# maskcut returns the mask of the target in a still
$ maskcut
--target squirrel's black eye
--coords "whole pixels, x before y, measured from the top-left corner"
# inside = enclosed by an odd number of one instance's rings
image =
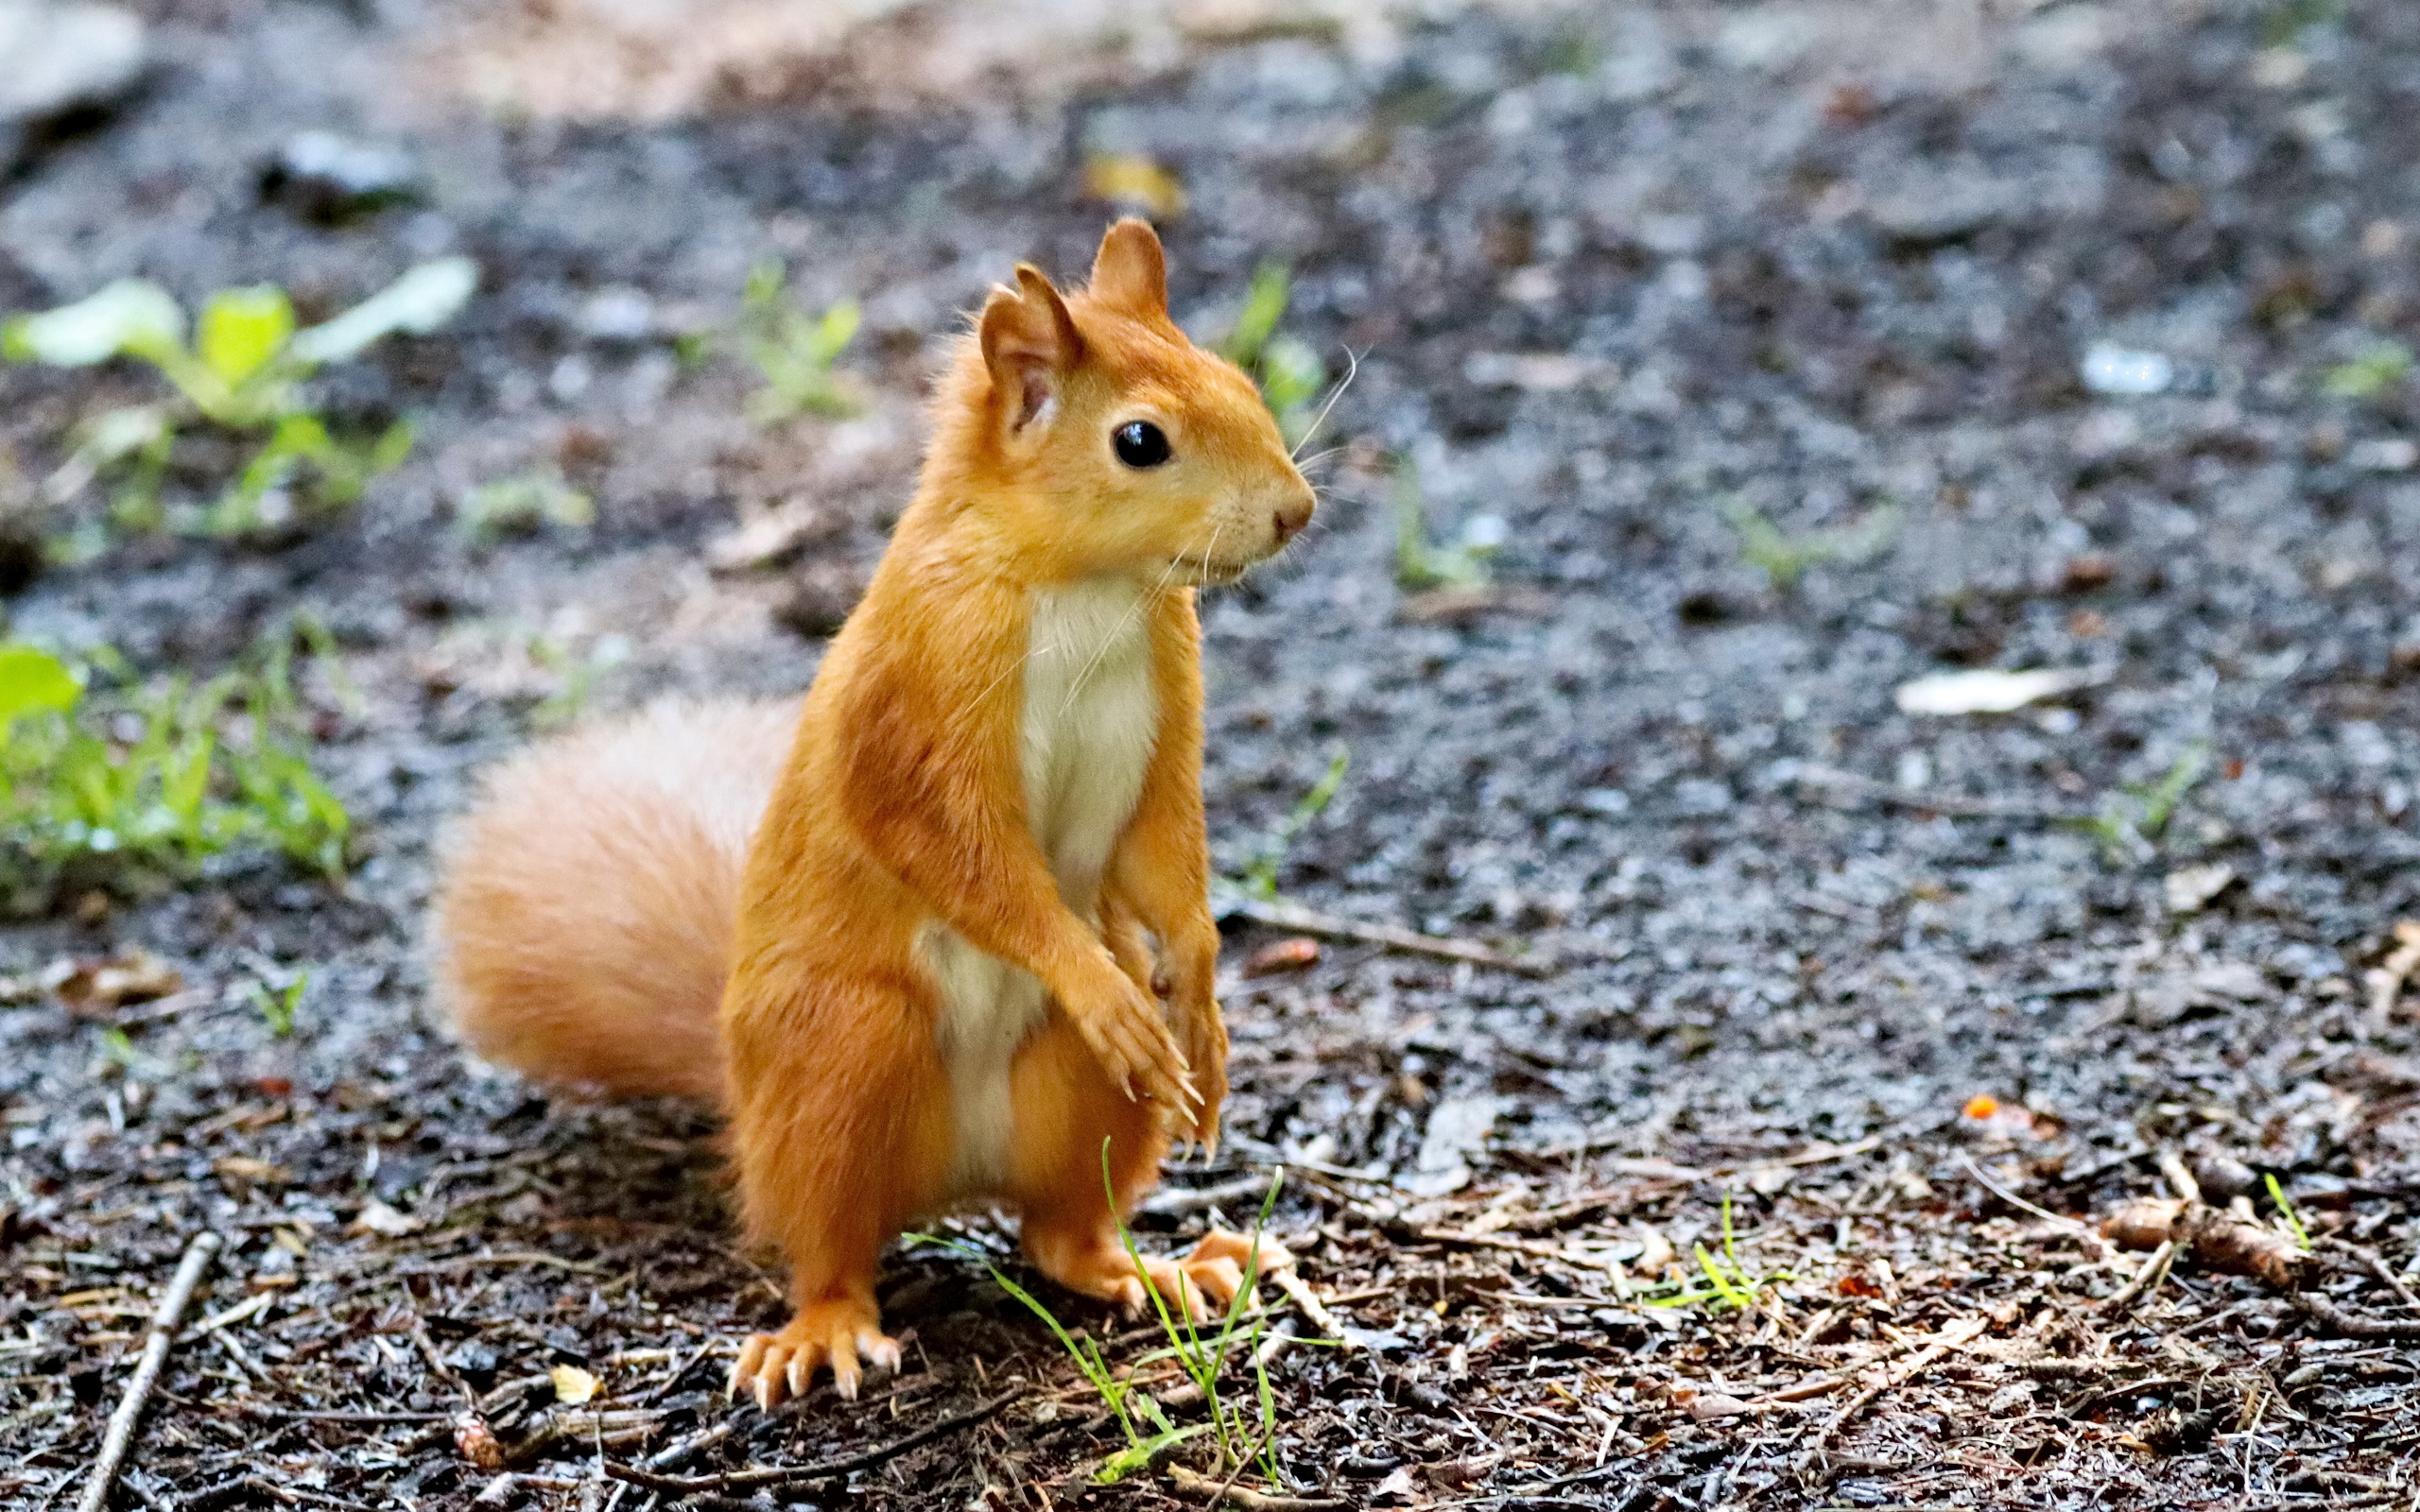
[[[1156,467],[1170,459],[1171,449],[1166,435],[1159,427],[1147,421],[1135,421],[1119,427],[1113,435],[1114,447],[1120,461],[1130,468],[1146,469]]]

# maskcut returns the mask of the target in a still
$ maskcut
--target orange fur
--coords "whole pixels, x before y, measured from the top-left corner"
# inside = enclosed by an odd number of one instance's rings
[[[748,1340],[734,1376],[768,1406],[826,1366],[852,1394],[864,1364],[896,1365],[873,1300],[878,1251],[916,1216],[970,1197],[1004,1199],[1020,1213],[1027,1250],[1046,1275],[1087,1294],[1138,1302],[1141,1287],[1115,1227],[1152,1181],[1172,1132],[1212,1138],[1226,1086],[1201,790],[1201,694],[1194,586],[1229,580],[1279,548],[1309,520],[1313,499],[1250,380],[1189,341],[1167,316],[1163,251],[1147,225],[1127,220],[1105,236],[1088,290],[1064,297],[1031,266],[993,296],[939,385],[921,483],[863,599],[822,662],[732,898],[726,850],[674,833],[683,807],[609,794],[561,803],[628,731],[531,757],[506,773],[458,850],[441,911],[460,1022],[480,1048],[527,1069],[633,1087],[721,1091],[749,1231],[786,1254],[797,1314],[786,1330]],[[747,798],[755,759],[707,738],[661,759],[691,787],[717,769]],[[1140,1270],[1190,1295],[1233,1288],[1231,1247]],[[735,911],[719,1013],[719,1078],[697,1029],[698,988]],[[608,940],[596,922],[652,908],[680,943]],[[1138,421],[1166,436],[1166,460],[1140,464],[1112,438]],[[604,1043],[628,1030],[655,1036],[648,1049]]]

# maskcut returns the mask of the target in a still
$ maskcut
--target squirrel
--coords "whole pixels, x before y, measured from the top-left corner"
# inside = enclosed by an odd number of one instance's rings
[[[1165,250],[1149,224],[1130,218],[1109,228],[1083,289],[1065,295],[1030,264],[992,292],[937,383],[920,482],[859,604],[832,642],[804,703],[665,709],[536,747],[498,769],[445,846],[434,910],[440,991],[461,1036],[480,1054],[546,1081],[707,1100],[725,1113],[747,1235],[786,1257],[793,1320],[743,1342],[730,1383],[769,1410],[825,1368],[852,1399],[867,1367],[898,1368],[874,1299],[879,1253],[918,1216],[988,1199],[1017,1213],[1025,1254],[1068,1290],[1137,1309],[1149,1285],[1196,1316],[1241,1289],[1252,1246],[1216,1231],[1182,1262],[1131,1253],[1120,1230],[1175,1138],[1214,1144],[1226,1082],[1201,772],[1203,732],[1197,587],[1232,582],[1305,530],[1316,500],[1251,378],[1190,340],[1167,315]],[[1264,1238],[1261,1269],[1287,1263]]]

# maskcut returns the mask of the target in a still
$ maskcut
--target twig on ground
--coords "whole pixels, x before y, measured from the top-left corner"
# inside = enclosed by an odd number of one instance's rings
[[[2289,1298],[2296,1309],[2349,1338],[2384,1339],[2420,1339],[2420,1319],[2386,1319],[2361,1316],[2312,1293],[2296,1291]]]
[[[1982,1333],[1988,1326],[1988,1318],[1973,1317],[1946,1328],[1894,1373],[1885,1372],[1882,1378],[1863,1390],[1824,1422],[1802,1455],[1797,1469],[1802,1481],[1811,1481],[1826,1463],[1825,1445],[1838,1431],[1886,1391],[1906,1383],[1946,1354]]]
[[[2004,1189],[1985,1175],[1969,1155],[1962,1153],[1961,1158],[1969,1174],[1979,1184],[2009,1205],[2066,1230],[2079,1239],[2090,1259],[2105,1264],[2112,1257],[2112,1249],[2107,1240],[2090,1225],[2080,1220],[2052,1212]]]
[[[1420,1240],[1461,1246],[1495,1249],[1522,1255],[1577,1268],[1597,1271],[1627,1280],[1627,1273],[1618,1261],[1576,1254],[1556,1246],[1493,1233],[1476,1234],[1443,1228],[1420,1228],[1413,1231]]]
[[[1835,767],[1802,764],[1793,775],[1796,782],[1848,794],[1883,806],[1960,817],[2054,822],[2079,816],[2038,805],[2012,804],[1911,790],[1876,779]]]
[[[273,1419],[366,1426],[432,1423],[450,1423],[456,1415],[446,1413],[287,1409],[255,1402],[234,1402],[225,1404],[243,1415]]]
[[[1345,1507],[1348,1503],[1339,1499],[1274,1495],[1212,1480],[1181,1466],[1170,1465],[1166,1471],[1177,1489],[1213,1505],[1231,1504],[1260,1512],[1325,1512]]]
[[[2377,1252],[2340,1237],[2330,1235],[2320,1237],[2320,1245],[2350,1256],[2359,1261],[2379,1280],[2394,1293],[2406,1306],[2420,1311],[2420,1297],[2393,1269]]]
[[[1265,1369],[1298,1341],[1292,1321],[1288,1319],[1280,1321],[1270,1330],[1267,1337],[1255,1352],[1253,1358],[1256,1367]]]
[[[671,1391],[688,1373],[717,1349],[718,1341],[711,1339],[700,1345],[664,1380],[639,1399],[639,1405],[650,1405]]]
[[[1732,1166],[1717,1167],[1705,1173],[1708,1177],[1720,1178],[1736,1177],[1754,1177],[1759,1173],[1791,1170],[1853,1159],[1880,1148],[1883,1143],[1882,1137],[1875,1136],[1841,1145],[1830,1145],[1820,1142],[1808,1148],[1788,1156],[1746,1162]]]
[[[1530,960],[1506,954],[1468,941],[1427,936],[1395,926],[1355,920],[1318,912],[1288,902],[1234,898],[1220,901],[1222,912],[1261,924],[1320,937],[1377,945],[1392,951],[1454,961],[1530,977],[1547,977],[1559,973],[1561,964],[1547,960]]]
[[[1146,1212],[1167,1215],[1190,1214],[1224,1203],[1263,1196],[1270,1181],[1261,1175],[1252,1174],[1202,1188],[1163,1188],[1145,1198],[1141,1206]]]
[[[460,1393],[465,1402],[475,1408],[480,1407],[479,1395],[449,1362],[444,1359],[429,1333],[424,1319],[415,1311],[411,1317],[409,1335],[432,1372],[454,1385]]]
[[[132,1441],[133,1432],[155,1385],[192,1297],[223,1241],[216,1232],[204,1230],[190,1242],[153,1316],[142,1357],[108,1425],[100,1452],[78,1505],[78,1512],[101,1512]]]
[[[243,1301],[200,1320],[182,1335],[182,1340],[190,1340],[205,1334],[216,1333],[255,1317],[277,1300],[278,1293],[265,1290]]]
[[[2102,1303],[2106,1311],[2118,1312],[2157,1287],[2165,1278],[2179,1249],[2177,1241],[2164,1240],[2152,1252],[2149,1260],[2130,1280]]]
[[[699,1477],[666,1476],[635,1466],[607,1462],[607,1472],[614,1478],[662,1494],[681,1497],[790,1485],[809,1481],[838,1479],[884,1463],[924,1445],[981,1423],[1030,1391],[1028,1384],[1020,1380],[1013,1387],[967,1411],[944,1418],[895,1441],[851,1456],[800,1467],[741,1470]]]
[[[2157,1156],[2157,1166],[2178,1197],[2190,1206],[2199,1206],[2204,1200],[2202,1190],[2198,1180],[2173,1149],[2162,1149]]]
[[[1348,1351],[1354,1347],[1348,1342],[1343,1327],[1294,1268],[1288,1267],[1274,1273],[1270,1277],[1285,1294],[1306,1321],[1324,1338],[1335,1339]]]

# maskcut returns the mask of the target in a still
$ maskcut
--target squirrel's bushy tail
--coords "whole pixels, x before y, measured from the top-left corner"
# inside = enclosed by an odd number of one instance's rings
[[[750,840],[786,763],[799,707],[790,702],[667,707],[566,735],[517,755],[488,776],[481,798],[446,837],[434,912],[438,980],[446,1011],[464,1039],[484,1057],[551,1083],[593,1086],[619,1095],[685,1095],[721,1103],[723,1073],[716,1019],[735,925],[741,875]]]

